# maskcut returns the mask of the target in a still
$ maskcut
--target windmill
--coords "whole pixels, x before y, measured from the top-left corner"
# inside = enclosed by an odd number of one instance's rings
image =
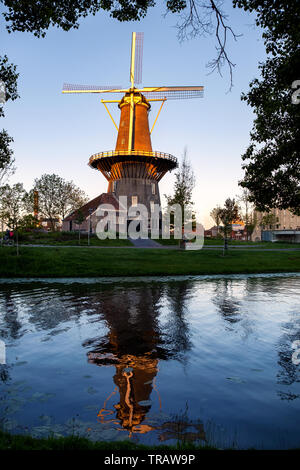
[[[152,150],[151,137],[152,132],[165,101],[172,99],[180,99],[199,98],[203,96],[203,86],[149,86],[141,88],[137,86],[142,80],[143,33],[132,32],[132,37],[130,71],[130,88],[123,88],[119,86],[96,86],[64,84],[62,93],[94,93],[115,95],[123,94],[122,99],[109,99],[101,100],[118,132],[115,150],[97,153],[91,156],[89,160],[89,166],[100,171],[108,181],[108,193],[113,193],[116,197],[125,196],[130,197],[129,204],[135,205],[139,202],[147,207],[149,214],[153,209],[153,203],[160,204],[158,183],[166,173],[177,167],[177,158],[167,153]],[[150,102],[162,101],[151,130],[149,129],[148,114],[151,107]],[[107,106],[108,103],[117,103],[121,112],[119,128],[115,122]]]

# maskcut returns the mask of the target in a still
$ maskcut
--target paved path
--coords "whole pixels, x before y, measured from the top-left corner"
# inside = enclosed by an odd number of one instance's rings
[[[234,245],[228,244],[228,248],[233,249],[242,249],[247,248],[251,249],[255,248],[264,249],[300,249],[300,244],[293,247],[290,246],[286,247],[282,247],[276,248],[276,244],[273,245],[273,247],[264,247],[261,245]],[[222,248],[223,250],[223,244],[219,245],[205,245],[205,248]]]
[[[46,245],[20,244],[19,247],[27,247],[50,248],[78,248],[109,249],[113,249],[117,248],[124,249],[148,248],[157,249],[173,249],[178,249],[178,245],[162,245],[155,241],[150,239],[141,239],[135,240],[129,239],[134,244],[131,246],[111,246],[79,245]],[[259,245],[244,245],[246,246],[229,245],[229,250],[233,249],[236,250],[242,250],[260,252],[299,252],[300,248],[260,248]],[[203,247],[203,250],[223,250],[223,245],[207,245]]]
[[[300,248],[262,248],[258,246],[250,246],[252,245],[244,246],[234,246],[232,245],[227,247],[230,250],[242,250],[260,252],[258,251],[271,252],[279,252],[300,251]],[[223,246],[221,245],[217,246],[217,245],[213,246],[207,245],[202,248],[205,250],[223,250]]]
[[[136,239],[136,240],[129,238],[129,241],[133,244],[135,248],[163,248],[163,246],[157,242],[149,238],[147,239]]]

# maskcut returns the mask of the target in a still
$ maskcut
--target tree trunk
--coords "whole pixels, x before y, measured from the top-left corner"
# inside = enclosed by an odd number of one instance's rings
[[[249,226],[248,211],[248,201],[246,198],[245,208],[246,206],[246,222],[245,220],[246,226],[246,239],[248,243],[249,240],[249,229],[248,224]]]
[[[53,221],[52,217],[50,217],[50,222],[51,228],[53,232],[55,231],[55,227],[54,220]]]
[[[223,252],[223,256],[225,256],[225,255],[228,251],[228,241],[227,234],[228,236],[227,230],[225,227],[224,234],[224,241]]]

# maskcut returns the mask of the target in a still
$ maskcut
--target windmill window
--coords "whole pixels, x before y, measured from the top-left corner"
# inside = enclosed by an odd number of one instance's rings
[[[150,201],[150,208],[152,214],[154,211],[154,201]]]
[[[121,144],[125,144],[125,138],[122,138],[121,140]]]
[[[152,194],[155,195],[155,183],[152,183]]]
[[[113,181],[112,188],[112,192],[115,192],[116,188],[116,183],[117,182]]]
[[[137,206],[138,201],[138,197],[136,196],[132,196],[132,205],[133,207]]]

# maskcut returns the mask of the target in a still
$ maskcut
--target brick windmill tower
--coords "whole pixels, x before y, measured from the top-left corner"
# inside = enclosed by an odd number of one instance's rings
[[[118,132],[115,150],[102,152],[92,155],[89,160],[89,167],[98,170],[104,175],[108,182],[108,194],[114,195],[117,199],[121,196],[128,196],[127,205],[145,204],[149,215],[153,209],[154,204],[160,204],[160,199],[158,183],[166,173],[177,167],[177,159],[170,154],[152,150],[151,134],[164,103],[169,99],[200,98],[203,94],[204,86],[155,86],[140,88],[136,87],[142,80],[143,33],[133,33],[132,38],[130,72],[130,88],[93,86],[64,84],[63,93],[78,93],[123,94],[122,99],[101,99]],[[148,115],[151,107],[150,102],[162,101],[151,131],[149,127]],[[115,123],[107,106],[108,103],[118,104],[120,111],[120,119],[119,126]]]

